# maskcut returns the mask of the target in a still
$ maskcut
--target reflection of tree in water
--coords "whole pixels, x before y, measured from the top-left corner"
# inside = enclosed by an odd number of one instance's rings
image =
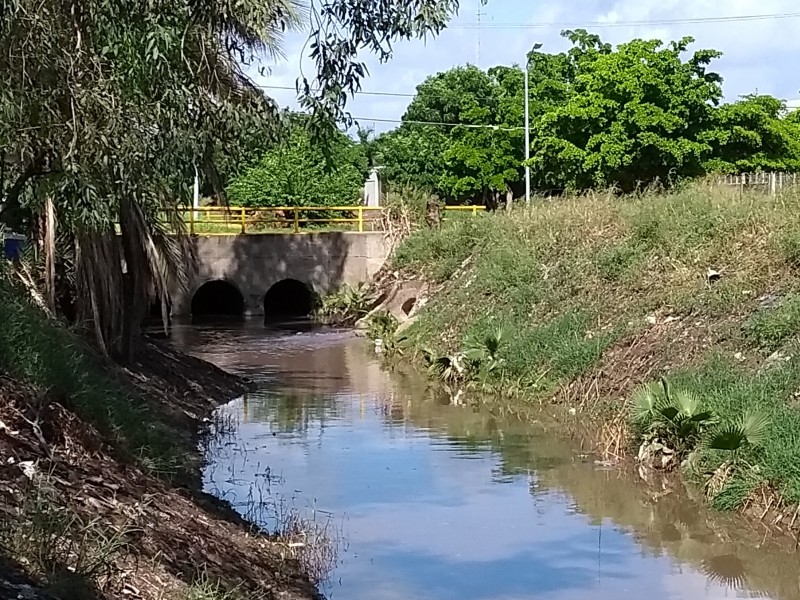
[[[629,528],[646,553],[655,556],[668,555],[705,573],[713,583],[738,589],[750,597],[768,596],[782,600],[797,600],[800,596],[798,588],[798,559],[779,545],[761,544],[761,538],[727,516],[715,514],[691,499],[676,481],[666,480],[659,485],[649,486],[633,478],[625,470],[603,470],[595,468],[592,457],[581,458],[576,455],[574,442],[565,438],[562,430],[555,428],[551,433],[543,423],[534,424],[540,416],[479,406],[452,406],[431,396],[419,396],[405,406],[406,420],[416,426],[439,434],[465,450],[478,451],[489,449],[498,455],[502,474],[522,476],[532,473],[530,489],[537,510],[541,509],[549,491],[568,494],[574,501],[576,510],[585,514],[595,526],[608,517],[619,527]]]
[[[268,423],[275,432],[283,434],[304,434],[312,427],[318,427],[323,430],[328,422],[341,418],[342,412],[341,406],[334,396],[323,394],[312,394],[286,391],[255,394],[249,396],[249,421]]]

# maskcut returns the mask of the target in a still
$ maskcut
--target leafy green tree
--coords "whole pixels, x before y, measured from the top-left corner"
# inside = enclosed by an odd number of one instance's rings
[[[714,113],[714,125],[702,137],[711,147],[709,158],[705,164],[705,169],[711,172],[737,173],[759,171],[795,171],[800,169],[800,120],[787,114],[786,103],[773,97],[764,95],[748,95],[736,102],[720,106]]]
[[[498,68],[489,74],[473,66],[455,68],[429,77],[417,89],[417,95],[406,110],[401,127],[381,138],[381,153],[386,165],[385,176],[391,181],[423,187],[450,201],[486,201],[488,196],[503,192],[520,179],[522,166],[522,137],[521,122],[506,125],[513,120],[509,115],[519,112],[522,76],[518,68]]]
[[[414,127],[402,125],[398,128],[379,136],[376,141],[380,163],[383,167],[382,176],[389,184],[402,187],[411,186],[436,194],[443,195],[439,184],[446,168],[442,157],[450,142],[448,134],[440,127]]]
[[[300,82],[302,102],[312,112],[308,125],[326,149],[335,145],[335,120],[347,122],[346,101],[367,72],[359,53],[371,51],[388,60],[393,41],[438,33],[458,7],[458,0],[328,0],[308,6],[296,0],[166,0],[157,3],[134,0],[44,0],[0,0],[0,220],[15,227],[33,227],[45,212],[68,241],[57,254],[52,230],[45,236],[47,257],[74,255],[72,278],[79,321],[93,331],[99,347],[109,353],[131,356],[141,320],[153,298],[166,304],[169,289],[182,283],[180,236],[169,236],[162,220],[165,215],[180,229],[176,208],[188,200],[196,166],[221,188],[220,159],[241,148],[241,140],[254,131],[270,144],[285,138],[285,121],[277,106],[245,75],[242,66],[260,56],[280,57],[281,33],[298,27],[311,14],[310,50],[316,68],[311,79]],[[52,269],[47,268],[44,280],[52,285]]]
[[[327,157],[311,137],[303,125],[295,125],[287,141],[266,152],[258,163],[233,180],[227,189],[228,200],[234,205],[251,207],[286,206],[322,206],[349,205],[358,200],[363,191],[363,187],[368,168],[368,161],[361,146],[342,133],[338,133],[330,144]]]
[[[512,186],[521,180],[524,151],[524,131],[522,127],[522,71],[516,67],[497,67],[482,75],[483,81],[476,93],[489,95],[473,97],[474,106],[462,111],[458,118],[465,125],[454,127],[451,132],[451,144],[444,154],[447,173],[440,179],[440,185],[450,197],[468,200],[479,198],[485,203],[491,203],[498,194],[503,193],[513,197]]]
[[[703,161],[711,147],[701,139],[701,134],[713,120],[713,107],[722,98],[721,77],[705,68],[721,54],[713,50],[699,50],[684,61],[682,57],[693,40],[687,37],[666,47],[658,40],[634,40],[613,49],[597,37],[580,30],[564,33],[575,45],[567,54],[568,64],[564,67],[569,79],[569,89],[564,100],[545,112],[534,124],[532,167],[543,175],[545,181],[553,187],[578,189],[612,185],[626,191],[657,180],[666,184],[676,177],[697,175],[703,172]]]

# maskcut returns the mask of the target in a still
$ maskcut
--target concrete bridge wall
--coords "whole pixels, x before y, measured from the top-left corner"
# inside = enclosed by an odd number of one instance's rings
[[[370,280],[386,261],[390,248],[382,232],[321,232],[296,234],[252,234],[233,236],[196,236],[192,240],[195,257],[194,265],[187,264],[189,284],[187,293],[174,291],[172,295],[172,312],[174,316],[190,316],[192,297],[202,285],[211,281],[225,281],[237,288],[244,298],[246,315],[260,315],[264,313],[264,296],[273,285],[285,279],[294,279],[306,284],[312,292],[323,295],[336,290],[344,284],[353,285]]]

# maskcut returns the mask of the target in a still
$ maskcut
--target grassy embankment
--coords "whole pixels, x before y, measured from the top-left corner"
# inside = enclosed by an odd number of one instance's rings
[[[743,508],[762,498],[783,510],[789,521],[800,502],[800,361],[797,336],[800,331],[800,192],[793,191],[774,197],[695,185],[673,193],[620,199],[604,195],[536,202],[529,215],[522,210],[452,222],[437,230],[419,228],[396,252],[392,267],[428,277],[438,285],[425,309],[406,333],[412,348],[432,350],[435,372],[461,384],[506,391],[524,399],[556,402],[597,419],[602,449],[614,453],[636,448],[644,439],[665,443],[693,476],[705,484],[709,499],[719,508]],[[636,387],[653,383],[664,375],[671,386],[666,396],[655,388],[647,408],[632,409]],[[447,368],[459,354],[468,362],[465,374]],[[498,331],[503,333],[494,352]]]
[[[58,598],[75,600],[133,598],[148,600],[234,600],[283,594],[296,599],[315,597],[315,591],[283,540],[265,536],[237,517],[233,510],[200,492],[200,433],[213,407],[245,389],[237,379],[205,363],[148,341],[138,362],[123,367],[97,355],[81,338],[43,314],[0,267],[0,545],[0,596],[17,597],[19,585],[29,581]]]

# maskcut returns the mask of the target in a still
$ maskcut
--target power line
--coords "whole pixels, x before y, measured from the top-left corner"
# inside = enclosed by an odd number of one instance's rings
[[[412,124],[437,126],[460,127],[475,129],[488,129],[498,131],[524,131],[525,127],[522,126],[514,127],[486,124],[474,124],[452,123],[431,121],[391,119],[367,117],[353,117],[353,121],[370,122],[377,122],[401,124]]]
[[[800,17],[800,11],[790,13],[779,13],[733,16],[684,18],[653,20],[642,20],[620,21],[613,22],[605,21],[583,22],[584,23],[568,22],[531,23],[524,24],[512,23],[481,23],[480,27],[477,23],[452,23],[447,25],[447,29],[473,29],[477,28],[496,29],[549,29],[606,28],[644,26],[692,24],[707,24],[787,19]]]
[[[355,94],[362,95],[396,97],[401,97],[414,98],[418,94],[412,93],[395,93],[387,92],[365,91],[356,91]],[[265,85],[257,85],[257,87],[264,89],[285,90],[297,92],[297,87],[289,86]],[[318,89],[312,89],[311,92],[316,92],[321,91]],[[485,98],[475,98],[478,99],[487,99]]]
[[[416,93],[402,93],[388,92],[366,91],[357,90],[353,94],[367,96],[388,97],[411,98],[416,98],[418,94]],[[256,87],[269,90],[278,90],[297,91],[296,87],[288,86],[266,85],[258,85],[257,83]],[[483,97],[469,96],[472,100],[489,102],[497,100],[497,98],[491,97]],[[311,91],[316,92],[321,91],[318,89],[313,89],[312,87]]]
[[[386,97],[411,98],[416,98],[418,94],[414,93],[387,92],[369,91],[363,91],[359,90],[354,92],[355,95],[369,96]],[[297,91],[296,87],[290,86],[266,85],[257,85],[256,87],[269,90],[276,90]],[[498,98],[488,97],[476,97],[470,96],[470,99],[478,101],[494,101]],[[800,98],[795,99],[788,99],[784,101],[790,103],[800,102]],[[313,89],[310,91],[315,92],[320,91],[317,89]]]

